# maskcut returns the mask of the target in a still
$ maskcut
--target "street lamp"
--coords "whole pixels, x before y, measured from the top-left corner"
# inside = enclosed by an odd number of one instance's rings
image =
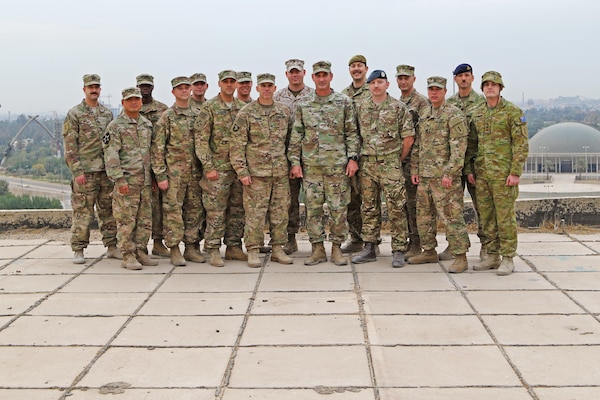
[[[541,150],[542,156],[542,165],[541,172],[543,173],[545,169],[545,162],[544,155],[544,151],[546,148],[546,146],[539,146],[539,150]]]
[[[583,150],[584,148],[585,156],[585,172],[587,176],[588,168],[588,164],[587,151],[589,148],[589,146],[582,146]]]

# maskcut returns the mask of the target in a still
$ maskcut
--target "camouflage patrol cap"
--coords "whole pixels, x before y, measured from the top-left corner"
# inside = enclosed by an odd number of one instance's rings
[[[226,79],[230,78],[237,81],[237,75],[235,71],[231,70],[224,70],[220,72],[219,71],[218,78],[219,76],[219,81],[222,81]]]
[[[489,71],[485,73],[484,73],[482,77],[481,88],[482,89],[485,82],[488,81],[493,82],[498,84],[504,88],[502,77],[500,73],[495,71]]]
[[[194,74],[189,77],[191,84],[194,84],[198,82],[202,82],[206,83],[207,81],[206,75],[203,73],[194,73]]]
[[[267,73],[262,73],[257,76],[257,84],[266,83],[270,83],[275,84],[275,77],[273,74]]]
[[[369,83],[376,79],[385,79],[387,82],[387,74],[382,70],[374,70],[369,76],[367,79],[367,83]]]
[[[303,60],[295,59],[290,59],[285,62],[286,67],[286,71],[289,72],[293,69],[298,69],[296,70],[300,71],[304,70],[304,62]]]
[[[444,89],[446,88],[446,84],[447,82],[446,78],[445,78],[438,76],[432,76],[434,77],[429,77],[427,80],[427,86],[428,88],[433,87],[438,87]]]
[[[190,80],[188,77],[184,76],[180,76],[172,79],[171,82],[172,88],[174,88],[182,84],[191,85]]]
[[[83,80],[84,86],[95,85],[100,85],[101,83],[101,79],[99,75],[95,74],[87,74],[83,76]]]
[[[252,82],[252,77],[251,73],[246,71],[241,71],[243,72],[237,72],[236,75],[237,82]]]
[[[144,85],[153,85],[154,79],[155,78],[151,75],[147,74],[141,74],[136,77],[136,82],[137,86]]]
[[[130,87],[122,90],[122,100],[125,100],[134,97],[142,98],[141,92],[139,88],[135,87]]]
[[[354,63],[359,62],[363,63],[363,64],[367,65],[367,61],[365,56],[361,55],[356,55],[351,58],[350,59],[348,63],[349,66]]]
[[[413,66],[407,65],[398,65],[396,68],[396,76],[414,76],[414,72],[415,68]]]
[[[319,61],[313,64],[313,74],[315,74],[319,72],[326,72],[331,73],[331,63],[327,61]]]
[[[453,74],[455,76],[459,74],[467,72],[471,72],[472,74],[473,70],[472,67],[468,64],[464,63],[459,65],[454,69]]]

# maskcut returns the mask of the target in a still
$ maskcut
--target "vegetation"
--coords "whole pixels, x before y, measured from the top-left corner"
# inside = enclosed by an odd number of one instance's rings
[[[533,108],[525,110],[530,138],[542,129],[560,122],[576,122],[585,124],[600,130],[600,109],[583,106],[570,106],[568,107],[555,107]]]
[[[9,186],[7,181],[0,180],[0,209],[3,210],[26,209],[62,209],[62,203],[57,199],[35,196],[26,196],[28,195],[20,196],[14,195],[9,192]]]

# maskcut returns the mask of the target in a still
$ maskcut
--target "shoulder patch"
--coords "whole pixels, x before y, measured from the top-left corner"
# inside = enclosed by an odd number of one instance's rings
[[[106,131],[103,136],[102,139],[103,144],[107,145],[110,141],[110,133],[107,131]]]
[[[235,132],[239,131],[239,126],[236,124],[234,124],[232,130]]]

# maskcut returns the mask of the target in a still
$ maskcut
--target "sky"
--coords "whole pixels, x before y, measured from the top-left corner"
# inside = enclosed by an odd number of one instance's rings
[[[64,114],[83,99],[82,75],[97,72],[102,78],[102,101],[116,107],[120,102],[122,89],[135,85],[135,77],[142,72],[155,76],[154,98],[171,105],[173,101],[170,82],[173,77],[200,72],[206,73],[209,81],[208,98],[218,94],[218,72],[227,69],[252,71],[254,79],[258,73],[269,72],[276,75],[279,89],[287,85],[284,61],[291,58],[304,59],[307,72],[305,83],[313,87],[310,75],[314,61],[325,60],[332,62],[333,88],[340,91],[349,84],[348,61],[354,54],[364,54],[370,71],[381,69],[393,76],[397,64],[410,64],[416,68],[416,89],[425,95],[427,77],[437,75],[448,78],[448,96],[453,95],[452,71],[458,64],[467,62],[473,66],[477,89],[484,71],[495,70],[502,74],[505,86],[502,96],[518,104],[527,99],[548,99],[566,95],[600,99],[600,54],[596,43],[600,35],[600,0],[572,0],[568,2],[553,0],[309,0],[290,2],[271,0],[231,0],[227,1],[193,0],[105,0],[98,2],[66,0],[0,0],[0,119],[21,114]],[[396,98],[400,93],[395,80],[391,80],[389,93]]]

